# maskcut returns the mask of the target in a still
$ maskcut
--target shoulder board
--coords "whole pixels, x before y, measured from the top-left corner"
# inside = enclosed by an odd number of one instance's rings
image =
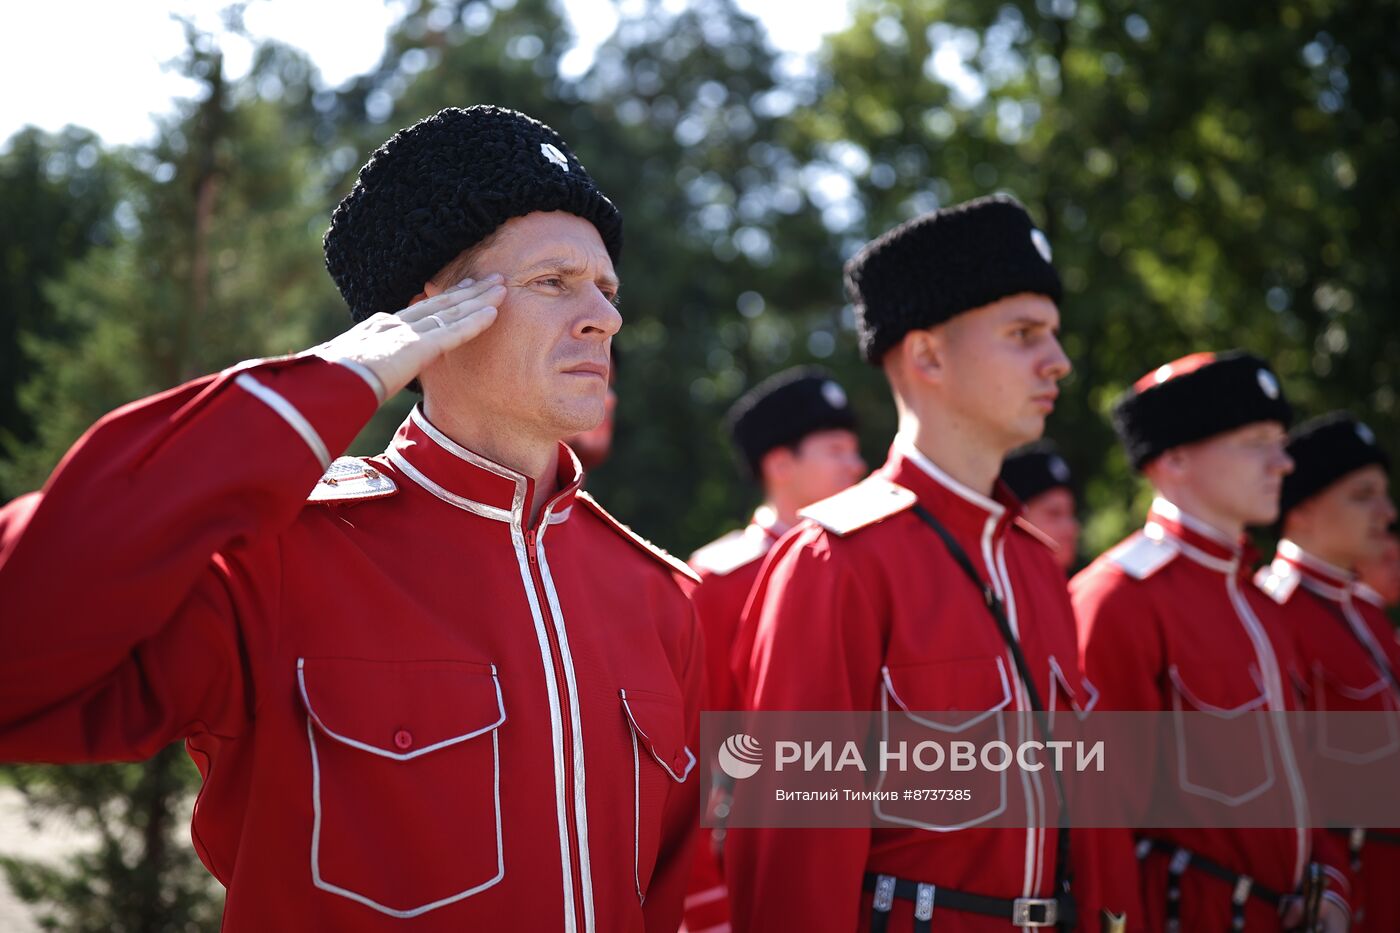
[[[394,495],[398,487],[392,479],[375,466],[363,459],[354,457],[340,457],[333,462],[308,495],[307,502],[340,502],[382,498]]]
[[[1255,586],[1271,599],[1280,605],[1286,604],[1296,590],[1302,578],[1300,573],[1286,562],[1275,561],[1268,566],[1259,568],[1253,579]]]
[[[734,530],[697,550],[690,558],[689,563],[695,570],[722,576],[730,573],[764,556],[770,548],[772,539],[761,527],[751,524],[745,528]]]
[[[1165,566],[1179,554],[1179,547],[1169,539],[1154,539],[1139,531],[1107,553],[1107,559],[1121,568],[1128,576],[1139,580],[1146,579]]]
[[[832,496],[808,506],[798,512],[799,516],[809,519],[838,536],[846,536],[862,528],[875,524],[912,507],[917,500],[916,493],[880,477],[870,477]]]
[[[1019,516],[1014,519],[1013,525],[1048,548],[1053,552],[1058,552],[1060,548],[1059,544],[1045,532],[1023,516]]]
[[[673,571],[695,582],[700,582],[700,578],[687,564],[671,555],[666,551],[637,534],[610,514],[587,491],[579,491],[575,500],[581,502],[607,525],[641,550]]]

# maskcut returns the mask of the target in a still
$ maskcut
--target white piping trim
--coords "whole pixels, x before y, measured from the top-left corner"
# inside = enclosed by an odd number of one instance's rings
[[[997,817],[1007,809],[1007,775],[1005,769],[997,774],[1000,788],[998,807],[988,812],[957,824],[934,824],[888,813],[878,796],[872,805],[873,812],[881,819],[889,822],[939,833],[955,832],[984,823]],[[881,707],[882,741],[887,744],[890,740],[889,716],[890,710],[889,704],[890,694],[887,679],[886,689],[881,691]],[[1005,719],[998,714],[997,721],[997,736],[1000,741],[1005,739]],[[890,772],[882,768],[875,791],[882,791]]]
[[[509,523],[513,521],[513,513],[500,508],[482,503],[454,494],[430,479],[404,457],[397,448],[390,447],[385,456],[404,474],[433,495],[452,505],[487,519]]]
[[[1379,592],[1369,585],[1361,582],[1355,582],[1353,586],[1354,595],[1358,598],[1366,602],[1379,609],[1383,610],[1386,608],[1384,599]]]
[[[1239,568],[1239,557],[1227,559],[1214,556],[1189,543],[1178,535],[1174,535],[1164,526],[1154,521],[1148,521],[1144,527],[1143,534],[1150,539],[1159,541],[1169,538],[1182,555],[1209,569],[1224,574],[1233,576]]]
[[[310,854],[310,866],[315,887],[357,902],[389,916],[399,919],[413,918],[433,910],[462,900],[494,886],[504,878],[504,872],[500,791],[499,731],[492,731],[492,743],[494,767],[494,795],[496,834],[497,872],[494,877],[476,886],[430,903],[409,909],[398,909],[389,907],[363,895],[324,880],[320,872],[319,855],[322,815],[320,788],[321,782],[319,760],[312,719],[308,714],[307,731],[312,767],[313,801],[313,826]]]
[[[1305,589],[1331,602],[1342,603],[1347,595],[1347,589],[1331,585],[1314,576],[1302,571],[1295,565],[1284,563],[1292,573],[1298,577],[1299,585]]]
[[[1279,664],[1268,637],[1247,601],[1239,589],[1236,576],[1230,573],[1225,580],[1230,599],[1252,642],[1271,711],[1281,713],[1288,710]],[[1294,807],[1297,844],[1293,879],[1295,886],[1301,881],[1309,851],[1309,820],[1308,806],[1290,737],[1283,716],[1268,716],[1273,725]]]
[[[306,687],[304,666],[305,658],[297,658],[297,677],[300,694],[310,719],[327,735],[346,745],[386,758],[398,761],[407,761],[438,750],[470,739],[497,728],[506,721],[500,684],[495,665],[491,665],[491,675],[496,695],[498,718],[492,723],[465,734],[452,737],[410,752],[397,753],[348,737],[329,728],[314,709]]]
[[[1276,782],[1272,751],[1269,746],[1268,733],[1263,723],[1258,723],[1266,776],[1261,783],[1241,794],[1233,795],[1196,783],[1189,778],[1187,770],[1189,764],[1185,743],[1182,698],[1187,697],[1201,712],[1228,720],[1235,719],[1267,701],[1263,694],[1239,708],[1227,710],[1204,703],[1184,688],[1176,672],[1176,665],[1171,665],[1170,676],[1177,689],[1172,694],[1174,727],[1173,734],[1177,750],[1177,773],[1179,786],[1186,792],[1212,800],[1226,806],[1238,807],[1256,798],[1271,788]]]
[[[1003,694],[1002,699],[990,708],[956,725],[936,722],[916,715],[898,694],[893,684],[888,665],[882,666],[881,670],[885,688],[908,718],[929,728],[948,733],[960,733],[1005,709],[1012,702],[1013,692],[1008,677],[1003,657],[999,655],[994,658],[1002,684]]]
[[[638,743],[636,730],[632,729],[631,734],[634,770],[634,885],[640,904],[644,904],[645,898],[640,885],[640,873],[639,869],[640,857],[640,771]]]
[[[1291,539],[1283,538],[1278,542],[1276,553],[1295,564],[1319,574],[1324,575],[1330,579],[1321,581],[1335,587],[1342,587],[1353,580],[1355,575],[1308,552]]]
[[[1327,716],[1326,692],[1317,681],[1322,680],[1332,681],[1334,690],[1351,699],[1364,700],[1382,693],[1386,696],[1388,712],[1394,713],[1395,705],[1388,681],[1383,677],[1364,690],[1356,690],[1327,677],[1320,664],[1315,663],[1313,669],[1316,687],[1314,694],[1316,698],[1318,731],[1316,746],[1319,754],[1329,759],[1353,765],[1369,764],[1393,754],[1400,745],[1400,732],[1397,728],[1395,715],[1388,716],[1385,720],[1389,737],[1387,744],[1367,752],[1358,752],[1332,746],[1328,734],[1328,724],[1331,717]]]
[[[520,484],[526,482],[526,477],[522,474],[479,455],[454,441],[430,423],[422,413],[421,404],[414,406],[409,415],[410,420],[422,430],[437,444],[448,452],[483,470]]]
[[[385,387],[377,375],[367,366],[356,361],[337,357],[326,356],[321,353],[315,353],[314,355],[329,362],[345,367],[356,374],[364,381],[374,394],[378,402],[382,405],[387,396]]]
[[[1058,685],[1062,684],[1071,707],[1078,719],[1083,722],[1096,706],[1100,696],[1100,692],[1087,677],[1081,675],[1080,682],[1089,702],[1083,703],[1076,699],[1076,695],[1072,684],[1054,655],[1049,655],[1049,665],[1051,669],[1050,686],[1050,698],[1047,703],[1052,728],[1056,705]]]
[[[1349,598],[1343,598],[1342,603],[1343,614],[1354,635],[1366,650],[1373,667],[1382,681],[1386,681],[1385,671],[1388,664],[1388,659],[1383,648],[1376,640],[1374,634],[1364,620],[1356,611],[1353,601]]]
[[[574,900],[572,860],[569,848],[569,835],[565,805],[566,793],[563,752],[563,728],[559,705],[558,685],[554,673],[552,655],[544,625],[543,614],[529,569],[523,532],[519,522],[511,521],[511,535],[523,584],[535,629],[549,702],[556,798],[556,819],[559,832],[562,892],[564,903],[564,933],[574,933],[577,929]],[[515,500],[516,505],[523,501],[522,484],[517,484]]]
[[[573,789],[575,805],[575,827],[578,838],[580,861],[580,876],[584,909],[585,933],[593,933],[595,925],[588,832],[586,777],[581,715],[576,681],[565,621],[549,567],[543,542],[543,533],[538,533],[535,539],[537,561],[559,648],[572,717],[571,726],[574,757],[573,778]]]
[[[1034,896],[1039,892],[1043,881],[1045,839],[1048,821],[1048,806],[1041,772],[1027,773],[1025,769],[1020,769],[1030,815],[1035,818],[1028,821],[1032,845],[1031,858],[1035,873],[1027,881],[1023,896]],[[1005,538],[996,541],[995,562],[987,564],[994,580],[1000,574],[1009,626],[1018,644],[1020,640],[1019,619],[1014,591],[1005,560]],[[1026,733],[1032,727],[1023,714],[1017,717],[1018,742],[1022,743],[1035,736]],[[1018,689],[1018,710],[1029,710],[1031,706],[1025,687],[1018,676],[1016,682]],[[989,519],[987,526],[988,541],[995,523]]]
[[[1184,511],[1164,497],[1159,495],[1152,502],[1151,511],[1171,521],[1177,522],[1186,528],[1233,550],[1238,549],[1238,540],[1233,540],[1225,533],[1206,522]]]
[[[950,491],[974,505],[992,514],[993,518],[1000,518],[1005,511],[1005,506],[961,483],[948,474],[917,448],[911,439],[904,435],[897,434],[893,443],[894,449],[919,467],[932,478]]]
[[[683,747],[688,759],[688,763],[682,774],[677,775],[669,763],[662,760],[656,751],[654,742],[638,722],[630,706],[625,690],[619,690],[620,695],[627,717],[634,732],[646,740],[649,752],[659,765],[678,783],[684,783],[693,769],[697,761],[696,757],[687,745]]]
[[[275,412],[301,437],[318,461],[323,471],[329,467],[331,458],[323,440],[314,427],[296,407],[280,394],[260,382],[247,372],[243,372],[235,377],[235,383],[253,396],[266,404]]]

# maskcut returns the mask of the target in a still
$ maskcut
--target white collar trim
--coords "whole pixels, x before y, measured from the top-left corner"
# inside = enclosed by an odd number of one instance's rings
[[[959,482],[939,467],[915,446],[912,440],[904,435],[896,435],[893,445],[895,450],[915,464],[938,483],[965,500],[989,513],[994,517],[999,518],[1006,512],[1005,506]]]
[[[1166,519],[1180,523],[1184,527],[1233,550],[1237,550],[1239,546],[1238,541],[1232,539],[1226,534],[1209,523],[1186,512],[1164,497],[1160,495],[1153,499],[1152,510]]]
[[[1277,553],[1288,560],[1321,574],[1325,574],[1333,580],[1341,581],[1345,584],[1353,581],[1355,575],[1310,553],[1290,539],[1285,538],[1280,540],[1277,546]]]

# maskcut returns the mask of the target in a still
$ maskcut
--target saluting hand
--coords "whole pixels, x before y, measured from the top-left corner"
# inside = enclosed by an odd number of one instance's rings
[[[328,359],[345,360],[360,364],[372,371],[382,384],[387,398],[402,389],[424,369],[443,355],[478,336],[495,321],[499,304],[506,294],[501,275],[493,274],[479,280],[467,279],[436,296],[422,300],[394,314],[378,313],[373,315],[312,351],[317,355]]]

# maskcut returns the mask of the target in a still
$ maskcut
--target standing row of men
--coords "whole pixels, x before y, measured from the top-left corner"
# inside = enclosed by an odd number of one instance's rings
[[[750,526],[701,549],[691,560],[703,578],[695,599],[710,647],[711,695],[753,710],[975,710],[1066,703],[1084,710],[1341,710],[1400,711],[1399,648],[1378,602],[1363,597],[1356,570],[1383,550],[1396,515],[1388,495],[1385,455],[1366,426],[1339,412],[1288,431],[1293,413],[1267,363],[1247,353],[1201,353],[1158,367],[1133,386],[1115,406],[1115,424],[1133,465],[1158,493],[1144,527],[1075,576],[1066,601],[1063,571],[1073,562],[1077,532],[1068,466],[1040,436],[1056,382],[1069,372],[1056,338],[1058,285],[1044,240],[1018,205],[995,197],[919,218],[886,234],[854,259],[847,272],[867,360],[885,368],[901,419],[887,462],[871,478],[801,510],[808,523],[779,539],[761,508]],[[1054,831],[880,825],[870,830],[720,829],[700,856],[686,911],[688,931],[739,930],[987,929],[1052,924],[1096,930],[1106,913],[1134,930],[1311,929],[1400,929],[1399,834],[1353,830],[1340,836],[1311,828],[1300,757],[1280,715],[1272,742],[1239,751],[1241,770],[1279,773],[1287,784],[1292,825],[1279,829],[1099,830],[1073,833],[1079,851]],[[762,384],[735,407],[735,437],[754,463],[752,413],[765,412],[774,459],[803,461],[803,432],[851,431],[840,388],[824,374],[793,371]],[[1244,531],[1282,519],[1278,556],[1253,582]],[[1297,893],[1314,862],[1330,883],[1309,918]],[[1055,789],[1022,774],[1024,813],[1055,804]],[[983,586],[995,595],[997,612],[980,605]],[[957,551],[972,565],[976,580],[965,579]],[[1014,671],[1009,697],[998,687]],[[1143,798],[1177,789],[1148,787]]]
[[[555,131],[512,110],[448,109],[393,136],[365,165],[325,236],[327,265],[358,324],[321,347],[284,359],[253,361],[116,410],[78,442],[43,489],[0,510],[0,759],[62,762],[140,758],[183,738],[205,779],[192,827],[201,860],[228,889],[225,929],[675,931],[689,887],[689,927],[771,931],[1091,929],[1101,909],[1128,914],[1130,929],[1279,929],[1299,922],[1291,896],[1315,859],[1336,877],[1319,922],[1340,931],[1364,897],[1350,882],[1391,857],[1388,837],[1312,832],[1301,799],[1291,829],[1071,837],[1059,788],[1045,773],[1019,773],[1006,795],[1027,829],[906,825],[844,830],[732,829],[719,847],[698,845],[697,720],[708,681],[709,707],[761,710],[1160,709],[1179,699],[1291,709],[1313,594],[1351,641],[1320,637],[1317,684],[1380,684],[1364,696],[1395,708],[1394,646],[1348,576],[1367,545],[1338,526],[1386,493],[1379,448],[1337,460],[1332,437],[1289,509],[1289,539],[1258,590],[1249,585],[1239,541],[1245,525],[1272,520],[1291,461],[1284,448],[1290,413],[1269,367],[1249,355],[1201,355],[1154,370],[1118,408],[1131,458],[1161,493],[1146,528],[1065,585],[1063,558],[999,477],[1008,452],[1040,437],[1070,363],[1058,343],[1060,290],[1047,239],[1013,199],[992,197],[915,219],[867,245],[846,268],[865,359],[887,375],[900,429],[876,474],[837,493],[863,473],[845,395],[820,373],[779,380],[735,412],[733,432],[769,499],[749,528],[697,554],[701,577],[630,532],[581,489],[583,469],[563,439],[594,429],[605,417],[622,239],[620,216]],[[336,459],[381,403],[406,386],[424,395],[381,456]],[[1290,776],[1295,756],[1282,736],[1272,751]]]

